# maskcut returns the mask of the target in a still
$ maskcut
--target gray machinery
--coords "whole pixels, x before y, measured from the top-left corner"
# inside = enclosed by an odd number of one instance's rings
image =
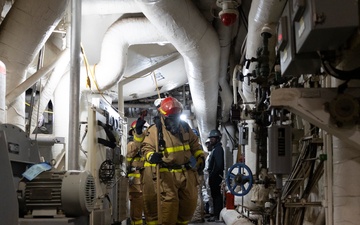
[[[24,131],[14,125],[8,124],[0,124],[0,166],[2,173],[1,178],[6,185],[1,185],[1,200],[7,204],[1,204],[0,213],[2,220],[1,224],[14,225],[21,225],[34,224],[41,225],[56,224],[60,225],[67,224],[76,225],[88,223],[88,215],[92,210],[94,205],[95,191],[94,177],[87,171],[44,171],[30,181],[23,177],[22,174],[33,165],[40,163],[40,158],[36,142],[30,139]]]
[[[286,5],[278,25],[277,50],[280,55],[281,74],[284,76],[295,76],[299,74],[312,74],[318,72],[321,60],[318,51],[336,50],[354,33],[357,28],[359,23],[358,8],[358,4],[356,0],[352,0],[346,1],[346,5],[343,1],[331,0],[290,0]]]
[[[0,214],[1,220],[3,224],[12,225],[18,225],[18,207],[15,189],[15,186],[11,184],[13,184],[13,179],[11,166],[8,154],[6,150],[8,145],[6,139],[6,135],[4,131],[0,129],[0,160],[1,176],[2,184],[6,185],[0,185],[0,193],[1,201],[5,203],[0,205]]]
[[[276,174],[276,185],[278,189],[282,189],[282,175],[290,174],[292,167],[292,127],[284,121],[285,119],[284,110],[279,111],[273,107],[272,112],[272,124],[268,128],[268,144],[269,174]]]
[[[19,186],[18,194],[20,210],[24,213],[24,217],[50,216],[57,217],[75,217],[88,215],[92,210],[94,206],[95,190],[95,185],[93,176],[87,171],[45,171],[29,182],[26,178],[20,181]]]

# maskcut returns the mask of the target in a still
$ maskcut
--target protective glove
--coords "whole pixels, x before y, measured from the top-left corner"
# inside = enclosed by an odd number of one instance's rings
[[[134,168],[133,167],[129,165],[128,167],[127,165],[127,171],[128,175],[129,173],[133,173],[134,172]]]
[[[148,160],[150,163],[154,164],[158,164],[163,162],[162,160],[163,154],[159,152],[153,152],[155,153],[151,154]]]
[[[197,158],[196,167],[199,174],[202,174],[205,167],[205,158],[201,156]]]
[[[141,135],[143,132],[143,127],[146,122],[145,120],[140,117],[137,119],[137,120],[135,128],[136,134]]]

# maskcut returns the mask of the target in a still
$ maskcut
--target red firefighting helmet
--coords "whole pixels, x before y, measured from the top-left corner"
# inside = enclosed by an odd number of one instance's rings
[[[130,128],[128,134],[128,135],[132,135],[132,131],[134,130],[136,126],[137,120],[136,120],[132,122],[130,126]]]
[[[160,113],[166,117],[179,115],[182,113],[183,109],[183,107],[181,103],[176,99],[172,97],[167,97],[161,101],[160,106],[158,109]]]
[[[137,121],[136,120],[132,122],[130,127],[132,128],[130,129],[135,129]]]

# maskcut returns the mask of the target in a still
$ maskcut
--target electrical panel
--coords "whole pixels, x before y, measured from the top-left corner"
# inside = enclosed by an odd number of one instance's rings
[[[248,131],[248,127],[242,126],[240,126],[239,131],[239,144],[242,145],[248,145],[248,137],[249,133]]]
[[[292,0],[292,5],[291,10],[292,10],[295,33],[296,49],[297,53],[321,51],[322,50],[334,50],[344,44],[348,38],[352,35],[359,24],[358,7],[358,0],[348,0],[344,1],[338,0]]]
[[[291,7],[289,1],[285,7],[283,13],[281,17],[278,25],[277,38],[277,49],[280,55],[280,59],[281,73],[283,76],[298,75],[305,74],[316,73],[319,69],[321,65],[319,56],[316,52],[302,53],[298,54],[296,53],[294,28],[292,22],[292,17],[290,7]]]
[[[290,174],[292,166],[292,136],[291,127],[289,126],[275,125],[271,125],[268,129],[268,133],[269,143],[268,147],[269,149],[268,154],[269,152],[269,172],[273,174]]]

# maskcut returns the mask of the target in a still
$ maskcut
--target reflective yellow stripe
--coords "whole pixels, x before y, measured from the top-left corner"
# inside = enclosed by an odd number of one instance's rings
[[[146,161],[145,160],[144,167],[156,167],[156,164],[152,164]]]
[[[171,169],[165,168],[161,168],[160,167],[159,172],[184,172],[182,171],[186,170],[186,168],[180,169]]]
[[[127,161],[144,161],[144,157],[139,158],[141,157],[135,157],[134,159],[132,158],[127,158]]]
[[[138,142],[142,142],[144,140],[145,136],[141,137],[142,136],[139,137],[135,135],[134,136],[134,141]]]
[[[157,225],[158,223],[158,221],[147,221],[146,224],[151,225]]]
[[[132,221],[131,223],[132,225],[136,225],[143,224],[143,221],[142,220],[138,220],[136,221]]]
[[[188,221],[181,221],[177,220],[176,224],[188,224],[190,222]]]
[[[201,155],[203,154],[203,150],[200,149],[196,151],[194,155],[195,159],[196,158]]]
[[[167,153],[172,153],[186,150],[190,150],[190,145],[186,145],[182,146],[178,146],[166,148],[165,151],[169,152]]]
[[[131,177],[140,178],[140,174],[138,173],[130,173],[129,172],[128,177]]]
[[[157,109],[161,112],[160,113],[166,116],[167,114],[161,107]]]
[[[149,160],[150,156],[155,152],[151,152],[147,153],[145,157],[146,157],[147,160]]]
[[[186,168],[178,169],[161,168],[160,168],[160,170],[158,171],[163,172],[184,172],[182,171],[186,170]],[[148,162],[145,162],[144,165],[144,167],[156,167],[157,164],[152,164]]]

